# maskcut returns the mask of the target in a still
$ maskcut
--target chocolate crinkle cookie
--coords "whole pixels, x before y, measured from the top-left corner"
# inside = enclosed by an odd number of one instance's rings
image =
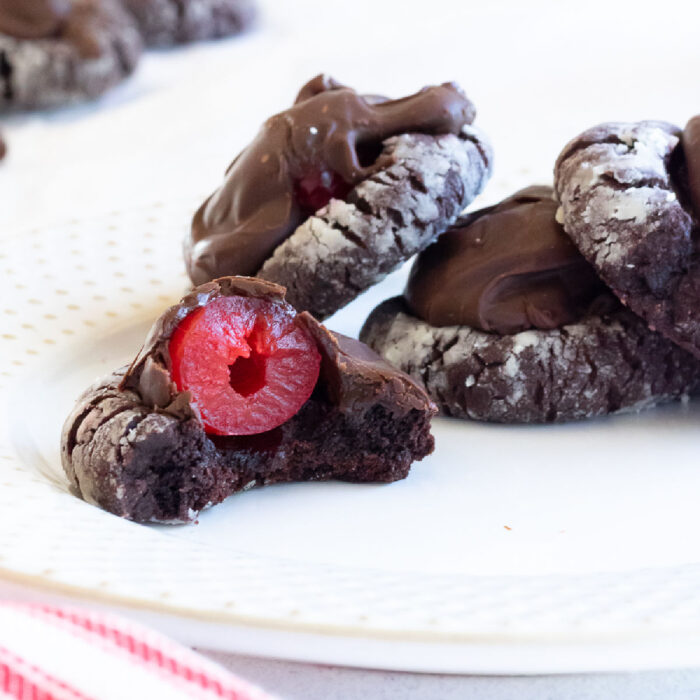
[[[236,492],[256,486],[289,481],[340,479],[357,482],[390,482],[407,476],[411,463],[432,452],[431,418],[437,410],[419,384],[388,364],[360,342],[328,331],[307,313],[297,314],[283,299],[283,288],[265,281],[246,278],[223,278],[197,288],[158,319],[134,362],[93,385],[81,396],[63,428],[62,462],[73,488],[87,501],[123,517],[138,521],[187,522],[196,518],[199,512]]]
[[[0,110],[41,108],[52,107],[79,100],[97,97],[121,81],[134,70],[142,50],[142,40],[134,21],[117,0],[0,0]]]
[[[151,46],[163,46],[231,36],[239,33],[250,27],[256,16],[256,3],[252,0],[122,0],[135,18],[147,44]]]
[[[572,244],[555,218],[557,206],[550,187],[532,187],[517,193],[497,205],[464,217],[417,258],[403,296],[388,300],[372,311],[359,337],[391,363],[424,384],[444,415],[485,421],[517,423],[565,421],[640,409],[696,391],[700,385],[700,361],[657,333],[651,331],[639,317],[623,308]]]
[[[475,115],[474,106],[454,83],[426,88],[414,95],[397,100],[362,95],[321,74],[304,86],[291,108],[267,120],[255,140],[241,152],[228,169],[224,183],[197,211],[185,247],[186,266],[195,285],[225,274],[255,275],[286,286],[289,303],[322,319],[332,314],[423,248],[446,229],[483,188],[491,173],[492,152],[484,136],[471,125]]]
[[[700,219],[700,119],[700,115],[690,120],[684,130],[664,122],[608,123],[592,128],[571,141],[559,156],[555,170],[555,187],[561,206],[558,216],[566,231],[584,255],[623,303],[643,318],[650,326],[700,358],[700,260],[698,256],[698,223]]]

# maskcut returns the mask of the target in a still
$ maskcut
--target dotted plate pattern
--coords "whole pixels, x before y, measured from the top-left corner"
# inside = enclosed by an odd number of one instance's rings
[[[27,436],[42,425],[27,429],[47,381],[60,381],[72,358],[91,353],[96,341],[138,322],[145,327],[168,305],[178,299],[186,285],[179,245],[191,207],[158,205],[131,212],[114,212],[89,222],[75,221],[49,229],[33,230],[5,238],[0,249],[1,300],[0,304],[0,570],[5,576],[108,601],[209,620],[329,634],[442,642],[545,639],[576,641],[625,637],[646,638],[672,633],[700,631],[700,564],[640,570],[631,573],[570,576],[441,576],[315,565],[266,556],[225,552],[169,535],[167,529],[138,526],[92,507],[71,494],[57,462],[58,448],[45,455]]]

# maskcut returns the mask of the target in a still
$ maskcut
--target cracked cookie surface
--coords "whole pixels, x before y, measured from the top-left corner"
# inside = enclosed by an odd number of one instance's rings
[[[555,190],[561,206],[559,217],[566,231],[580,250],[622,302],[645,320],[649,325],[700,358],[700,261],[697,248],[697,226],[683,183],[678,179],[683,170],[680,129],[666,122],[644,121],[636,123],[606,123],[590,129],[571,141],[563,150],[555,167]]]
[[[512,335],[498,335],[463,326],[434,327],[411,314],[401,296],[380,304],[366,321],[359,337],[386,360],[423,384],[444,415],[477,420],[506,423],[560,422],[620,412],[632,412],[696,391],[700,385],[700,364],[694,357],[660,335],[649,330],[641,319],[610,300],[610,309],[604,313],[592,313],[578,322],[551,331],[529,330]]]
[[[360,184],[343,200],[333,200],[322,210],[305,221],[273,254],[262,267],[258,275],[288,287],[287,298],[296,308],[308,310],[320,319],[329,316],[425,247],[451,224],[459,214],[482,190],[490,176],[492,156],[486,139],[474,127],[465,127],[459,136],[450,134],[438,136],[411,134],[393,137],[384,143],[384,155],[391,164]]]
[[[164,46],[233,36],[249,28],[256,18],[256,3],[252,0],[124,0],[124,4],[135,17],[145,41],[150,46]]]
[[[69,14],[60,20],[59,29],[44,37],[24,38],[0,32],[0,111],[23,109],[48,108],[86,99],[94,99],[126,78],[135,69],[142,51],[142,39],[132,18],[116,0],[73,0]]]

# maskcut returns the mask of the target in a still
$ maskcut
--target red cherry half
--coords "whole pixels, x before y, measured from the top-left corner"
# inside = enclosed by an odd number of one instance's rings
[[[174,332],[169,344],[173,379],[179,391],[189,391],[198,408],[207,433],[221,435],[251,435],[268,431],[284,423],[297,413],[310,396],[318,379],[321,358],[315,342],[306,329],[297,323],[293,312],[265,299],[232,296],[218,298],[187,316]]]
[[[295,181],[295,198],[300,207],[309,213],[313,213],[327,205],[332,198],[339,199],[344,199],[352,188],[350,184],[346,183],[338,174],[332,171],[323,170],[310,172]]]

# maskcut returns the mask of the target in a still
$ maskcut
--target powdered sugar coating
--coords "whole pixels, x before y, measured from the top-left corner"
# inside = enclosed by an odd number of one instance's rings
[[[62,463],[73,488],[85,500],[124,517],[133,517],[133,513],[142,509],[146,514],[143,520],[166,522],[186,522],[196,519],[199,511],[205,507],[204,502],[191,509],[187,503],[175,516],[170,512],[164,517],[153,504],[154,499],[151,493],[157,475],[144,473],[135,487],[124,478],[129,466],[147,442],[154,442],[160,458],[167,463],[168,453],[203,464],[196,478],[204,483],[211,479],[212,466],[205,461],[205,441],[196,438],[200,432],[196,420],[179,421],[171,415],[149,411],[134,392],[118,390],[118,386],[126,367],[96,382],[82,394],[64,425],[61,443]],[[193,478],[191,488],[197,483]],[[226,496],[225,491],[218,500]]]
[[[501,423],[560,422],[613,413],[635,411],[700,389],[700,362],[658,334],[649,331],[639,318],[627,310],[619,309],[603,315],[591,315],[579,322],[553,331],[528,330],[514,335],[497,335],[462,326],[434,327],[411,315],[400,296],[383,303],[372,312],[361,332],[361,339],[392,364],[424,383],[429,394],[445,415]]]
[[[700,270],[697,263],[694,240],[696,227],[691,211],[678,196],[673,164],[678,156],[680,129],[664,122],[645,121],[637,123],[607,123],[586,131],[565,147],[555,166],[555,190],[561,205],[559,217],[568,233],[585,256],[622,301],[644,318],[652,329],[656,329],[700,357]]]
[[[320,319],[332,314],[426,246],[452,223],[460,212],[481,192],[491,174],[492,156],[490,145],[481,132],[468,125],[458,137],[452,134],[436,136],[406,134],[386,139],[382,156],[391,164],[355,187],[345,201],[331,200],[329,205],[307,220],[283,243],[277,248],[259,272],[259,277],[287,286],[287,300],[297,308],[308,310]]]

